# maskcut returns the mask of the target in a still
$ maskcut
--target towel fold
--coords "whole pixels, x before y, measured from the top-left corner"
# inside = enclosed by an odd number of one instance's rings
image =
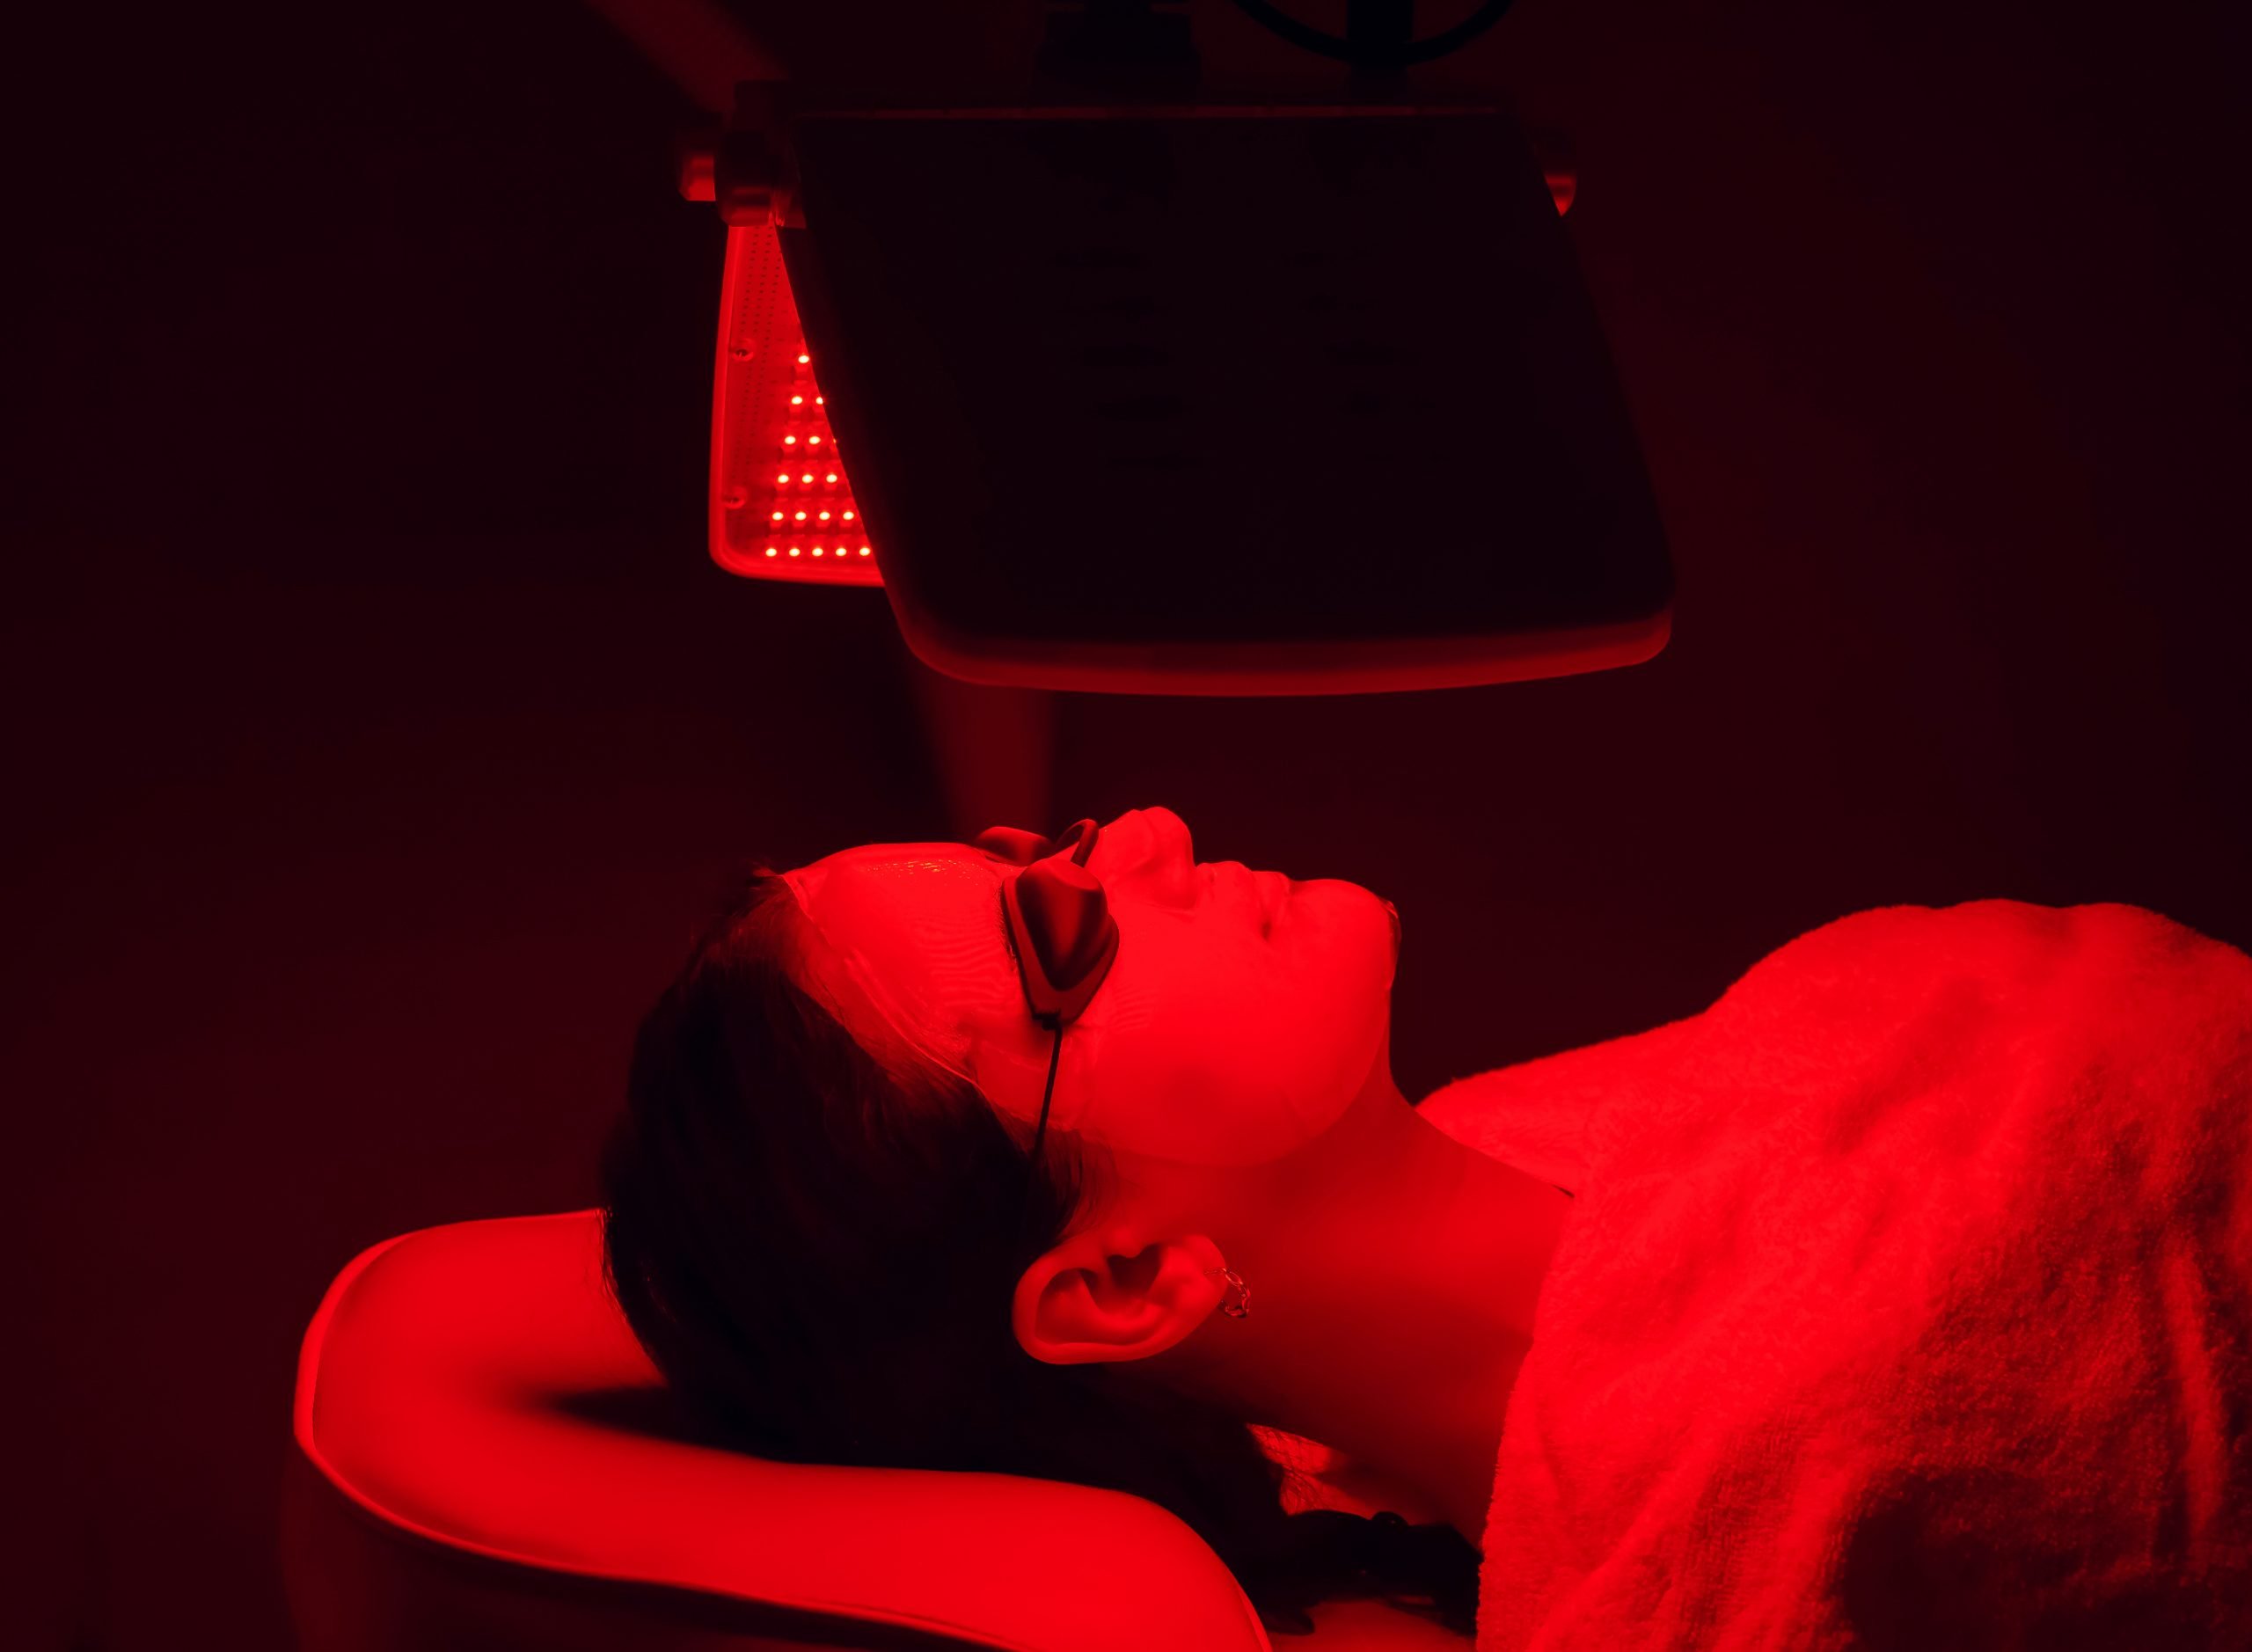
[[[1482,1568],[1478,1652],[1630,1652],[1633,1648],[2252,1648],[2252,959],[2150,912],[2115,904],[2061,910],[1993,901],[1866,912],[1824,926],[1773,952],[1705,1013],[1648,1033],[1458,1082],[1423,1103],[1440,1128],[1576,1193],[1505,1416]]]

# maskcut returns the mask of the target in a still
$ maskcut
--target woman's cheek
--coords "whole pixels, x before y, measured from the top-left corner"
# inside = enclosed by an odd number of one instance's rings
[[[1293,1113],[1301,1134],[1308,1137],[1327,1129],[1351,1105],[1379,1054],[1389,1020],[1391,987],[1396,967],[1390,919],[1378,899],[1356,886],[1339,886],[1340,898],[1327,904],[1320,950],[1299,954],[1298,958],[1320,966],[1298,970],[1287,983],[1276,1020],[1293,1029],[1297,1073],[1291,1090]]]
[[[1136,911],[1122,916],[1121,961],[1084,1022],[1068,1032],[1053,1115],[1099,1142],[1127,1152],[1208,1166],[1249,1166],[1283,1158],[1327,1129],[1352,1105],[1381,1049],[1388,1016],[1392,954],[1390,922],[1377,899],[1358,886],[1334,885],[1299,914],[1294,932],[1222,937]],[[1042,1073],[1023,1073],[1027,1115],[1036,1108]]]

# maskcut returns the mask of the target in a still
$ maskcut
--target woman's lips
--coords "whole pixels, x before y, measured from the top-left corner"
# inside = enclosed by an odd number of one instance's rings
[[[1225,869],[1228,883],[1239,889],[1258,912],[1262,936],[1269,932],[1280,910],[1290,898],[1292,881],[1278,873],[1255,872],[1239,862],[1212,863],[1207,871],[1215,874]]]

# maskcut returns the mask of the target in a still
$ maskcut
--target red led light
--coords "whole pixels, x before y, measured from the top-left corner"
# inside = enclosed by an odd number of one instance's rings
[[[805,522],[861,523],[826,406],[826,395],[815,373],[772,225],[736,225],[729,230],[716,363],[710,532],[712,555],[724,568],[760,577],[874,586],[883,583],[870,552],[837,545],[786,547],[765,543],[750,512],[764,504],[767,526]],[[775,471],[770,486],[758,466],[779,451],[789,458],[815,455],[830,461],[826,471]],[[795,508],[786,490],[823,486],[817,517]]]

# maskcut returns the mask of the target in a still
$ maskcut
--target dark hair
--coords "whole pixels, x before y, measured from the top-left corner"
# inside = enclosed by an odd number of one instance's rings
[[[601,1165],[605,1270],[625,1318],[690,1418],[720,1443],[777,1460],[1011,1473],[1121,1490],[1162,1505],[1190,1526],[1229,1565],[1271,1631],[1308,1633],[1307,1606],[1331,1595],[1379,1594],[1473,1633],[1478,1554],[1451,1527],[1317,1509],[1288,1515],[1280,1501],[1285,1473],[1243,1422],[1113,1364],[1049,1365],[1025,1354],[1012,1332],[1009,1300],[1022,1269],[1064,1235],[1104,1170],[1071,1132],[1050,1129],[1028,1184],[1030,1131],[946,1071],[888,1074],[798,982],[802,918],[778,874],[761,866],[706,933],[638,1030],[624,1111],[606,1143]],[[918,1380],[896,1382],[904,1363]]]

